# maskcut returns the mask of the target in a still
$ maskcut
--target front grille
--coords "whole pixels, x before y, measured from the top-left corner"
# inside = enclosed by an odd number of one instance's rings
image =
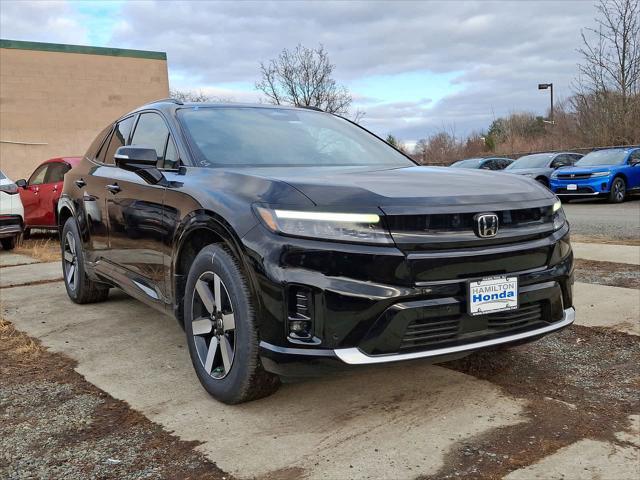
[[[565,187],[561,188],[557,188],[555,191],[556,194],[591,194],[595,193],[593,188],[589,187],[583,187],[581,186],[574,190],[569,190]]]
[[[423,350],[427,348],[442,348],[463,342],[476,342],[486,338],[515,332],[538,326],[544,317],[544,305],[541,301],[522,305],[516,310],[500,313],[476,316],[471,316],[467,314],[427,319],[418,319],[411,322],[406,329],[399,348],[400,352]]]
[[[591,177],[591,173],[584,173],[580,174],[558,174],[557,178],[563,180],[570,180],[587,179]]]
[[[453,339],[458,335],[460,324],[459,317],[455,317],[447,318],[415,320],[408,325],[403,338],[400,348],[401,351],[421,347],[427,346],[436,342],[440,342]]]
[[[502,313],[491,314],[487,315],[487,325],[489,330],[502,330],[518,328],[525,326],[530,323],[534,323],[542,320],[542,305],[538,303],[521,306],[519,309]]]
[[[475,215],[484,211],[479,212],[414,215],[387,215],[386,220],[391,232],[418,232],[431,233],[473,231]],[[497,211],[500,227],[516,228],[551,221],[552,212],[551,207],[532,208]]]
[[[553,214],[551,206],[520,209],[491,211],[486,209],[463,213],[391,215],[386,215],[385,220],[392,236],[399,248],[405,251],[423,251],[475,247],[527,241],[545,237],[553,231]],[[498,216],[499,231],[495,237],[487,238],[480,238],[475,232],[477,225],[477,214],[493,212]]]

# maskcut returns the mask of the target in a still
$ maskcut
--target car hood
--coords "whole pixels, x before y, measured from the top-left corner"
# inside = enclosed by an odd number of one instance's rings
[[[510,173],[520,175],[536,175],[545,174],[553,170],[547,166],[542,168],[534,168],[518,169],[514,169],[504,170],[505,173]]]
[[[519,176],[468,169],[454,169],[443,167],[430,167],[415,166],[403,168],[337,167],[281,168],[275,167],[252,169],[251,175],[287,183],[302,193],[318,206],[343,207],[360,207],[377,206],[390,211],[398,207],[405,211],[414,207],[418,210],[423,207],[457,207],[461,211],[476,209],[483,207],[499,208],[506,203],[508,209],[519,203],[525,206],[548,205],[555,198],[552,193],[533,180]]]
[[[606,172],[614,169],[619,167],[619,165],[598,165],[596,166],[587,166],[581,167],[579,166],[565,167],[556,171],[560,174],[584,174],[600,172]]]

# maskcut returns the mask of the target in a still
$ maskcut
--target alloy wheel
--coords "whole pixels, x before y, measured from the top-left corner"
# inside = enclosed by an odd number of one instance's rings
[[[221,379],[227,376],[233,365],[236,345],[235,326],[235,318],[228,290],[219,276],[212,272],[204,272],[197,280],[193,294],[192,309],[192,333],[194,337],[194,342],[199,359],[206,372],[214,379]]]
[[[65,237],[64,248],[64,269],[65,279],[69,288],[73,291],[75,291],[77,287],[78,271],[78,262],[76,242],[71,232],[68,232]]]
[[[614,183],[613,189],[614,187],[614,196],[615,200],[619,202],[623,200],[625,195],[625,190],[624,183],[619,180]]]

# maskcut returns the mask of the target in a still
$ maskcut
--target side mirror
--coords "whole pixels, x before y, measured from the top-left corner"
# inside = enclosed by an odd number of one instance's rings
[[[23,189],[27,187],[28,185],[27,181],[24,179],[20,179],[15,182],[15,183],[19,188],[23,188]]]
[[[114,156],[115,163],[119,168],[136,173],[146,181],[151,184],[163,183],[166,179],[157,167],[158,160],[156,151],[152,148],[133,146],[123,146],[118,148]]]

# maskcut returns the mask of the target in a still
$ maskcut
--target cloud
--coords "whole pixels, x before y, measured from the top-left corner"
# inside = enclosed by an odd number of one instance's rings
[[[16,40],[79,44],[85,43],[87,38],[87,30],[81,23],[79,18],[69,4],[64,1],[29,1],[3,0],[0,10],[0,33],[2,38]]]
[[[249,99],[256,94],[251,87],[259,75],[259,63],[273,58],[285,47],[290,48],[299,43],[309,46],[324,44],[336,66],[335,76],[350,88],[359,107],[367,112],[363,123],[381,135],[391,133],[404,140],[414,140],[447,126],[462,134],[487,127],[493,118],[510,112],[528,110],[544,115],[548,105],[548,92],[536,90],[538,82],[553,82],[558,97],[568,96],[576,68],[581,28],[592,24],[595,12],[590,3],[570,1],[376,2],[174,2],[125,2],[111,20],[109,46],[167,51],[172,83],[192,89],[230,89],[236,98]],[[86,36],[81,23],[73,34],[56,24],[55,19],[65,18],[77,23],[77,15],[61,2],[49,9],[32,4],[21,13],[14,3],[9,14],[3,2],[3,36],[16,32],[22,37],[51,41],[64,41],[64,35]]]

